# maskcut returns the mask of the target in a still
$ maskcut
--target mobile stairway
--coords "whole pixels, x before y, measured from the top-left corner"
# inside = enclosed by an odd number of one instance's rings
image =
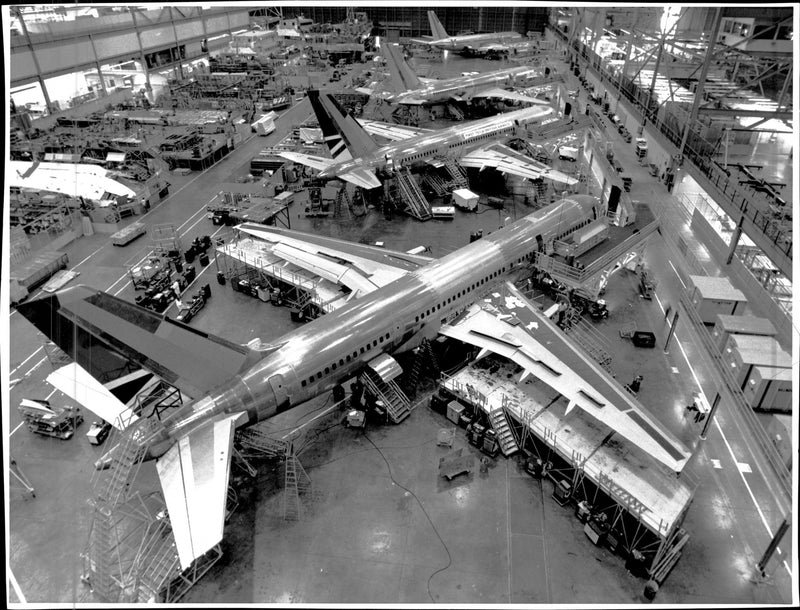
[[[402,374],[402,370],[396,361],[389,356],[384,354],[370,361],[360,378],[366,389],[378,399],[382,401],[387,410],[389,419],[396,424],[401,422],[411,414],[411,404],[408,398],[394,380]]]
[[[410,215],[422,221],[428,220],[433,217],[430,205],[424,196],[421,190],[408,169],[401,169],[395,173],[396,197],[400,199],[405,206],[405,211]]]

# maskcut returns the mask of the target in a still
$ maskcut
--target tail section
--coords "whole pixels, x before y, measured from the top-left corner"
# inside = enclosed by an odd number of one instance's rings
[[[335,161],[345,161],[351,159],[352,157],[341,135],[334,124],[333,120],[323,106],[319,98],[319,90],[309,90],[307,93],[320,127],[323,133],[323,138],[327,145]]]
[[[443,26],[433,10],[427,12],[428,16],[429,22],[434,40],[437,40],[449,38],[449,36],[445,30]]]
[[[395,92],[400,93],[404,91],[417,89],[421,87],[421,83],[419,79],[405,60],[399,45],[387,43],[383,43],[382,47],[384,51],[384,55],[388,63]]]
[[[331,94],[320,96],[314,91],[316,95],[312,97],[309,90],[309,96],[326,140],[328,139],[328,130],[333,129],[338,133],[352,158],[366,156],[379,148],[378,144],[374,141],[358,122],[341,106]],[[329,146],[334,154],[334,145],[338,149],[334,139],[329,140]],[[324,123],[328,127],[322,127]]]

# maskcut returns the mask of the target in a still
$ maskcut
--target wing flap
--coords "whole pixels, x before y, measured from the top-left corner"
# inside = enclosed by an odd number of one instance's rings
[[[358,119],[361,126],[371,135],[376,135],[394,141],[407,139],[431,132],[433,130],[422,128],[413,128],[386,123],[379,121],[364,119]],[[404,98],[404,103],[416,103],[414,102],[406,102]]]
[[[493,146],[472,151],[458,161],[462,166],[482,169],[488,167],[494,168],[501,172],[513,174],[524,178],[533,179],[543,178],[566,184],[577,184],[577,179],[536,161],[528,156],[523,155],[504,145],[493,145]]]
[[[112,393],[81,366],[73,362],[54,371],[46,378],[49,383],[81,405],[111,424],[117,429],[122,430],[138,419],[137,415],[128,407],[115,397]]]
[[[162,487],[182,569],[187,569],[193,561],[208,551],[222,539],[225,517],[230,461],[235,423],[242,413],[210,422],[178,440],[158,461],[156,465]]]

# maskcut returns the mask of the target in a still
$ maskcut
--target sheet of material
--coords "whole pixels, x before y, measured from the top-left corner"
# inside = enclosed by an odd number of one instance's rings
[[[164,495],[182,570],[189,568],[193,561],[212,548],[222,539],[225,517],[231,453],[235,423],[244,414],[237,414],[210,422],[178,440],[156,464]]]
[[[494,304],[485,303],[472,306],[467,315],[455,324],[442,327],[442,334],[493,352],[511,360],[567,398],[568,402],[577,406],[649,454],[674,472],[680,472],[691,455],[687,448],[648,414],[621,385],[587,357],[546,317],[508,283],[513,295],[494,299]]]
[[[54,371],[46,378],[49,383],[84,407],[111,424],[121,431],[140,418],[120,401],[103,385],[98,381],[86,370],[78,364],[73,362]]]

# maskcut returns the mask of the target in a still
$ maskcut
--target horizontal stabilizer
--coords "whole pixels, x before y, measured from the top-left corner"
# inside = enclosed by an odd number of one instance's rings
[[[110,423],[117,429],[122,430],[138,419],[137,415],[114,396],[109,390],[82,367],[76,363],[71,363],[54,371],[47,377],[47,381],[56,388],[104,420]]]
[[[187,569],[193,561],[211,549],[222,539],[226,510],[229,469],[235,422],[244,414],[240,413],[210,422],[179,439],[156,464],[182,569]]]
[[[378,188],[382,186],[381,182],[371,170],[361,168],[363,169],[355,169],[346,173],[342,173],[339,177],[355,185],[365,189],[369,189]]]

